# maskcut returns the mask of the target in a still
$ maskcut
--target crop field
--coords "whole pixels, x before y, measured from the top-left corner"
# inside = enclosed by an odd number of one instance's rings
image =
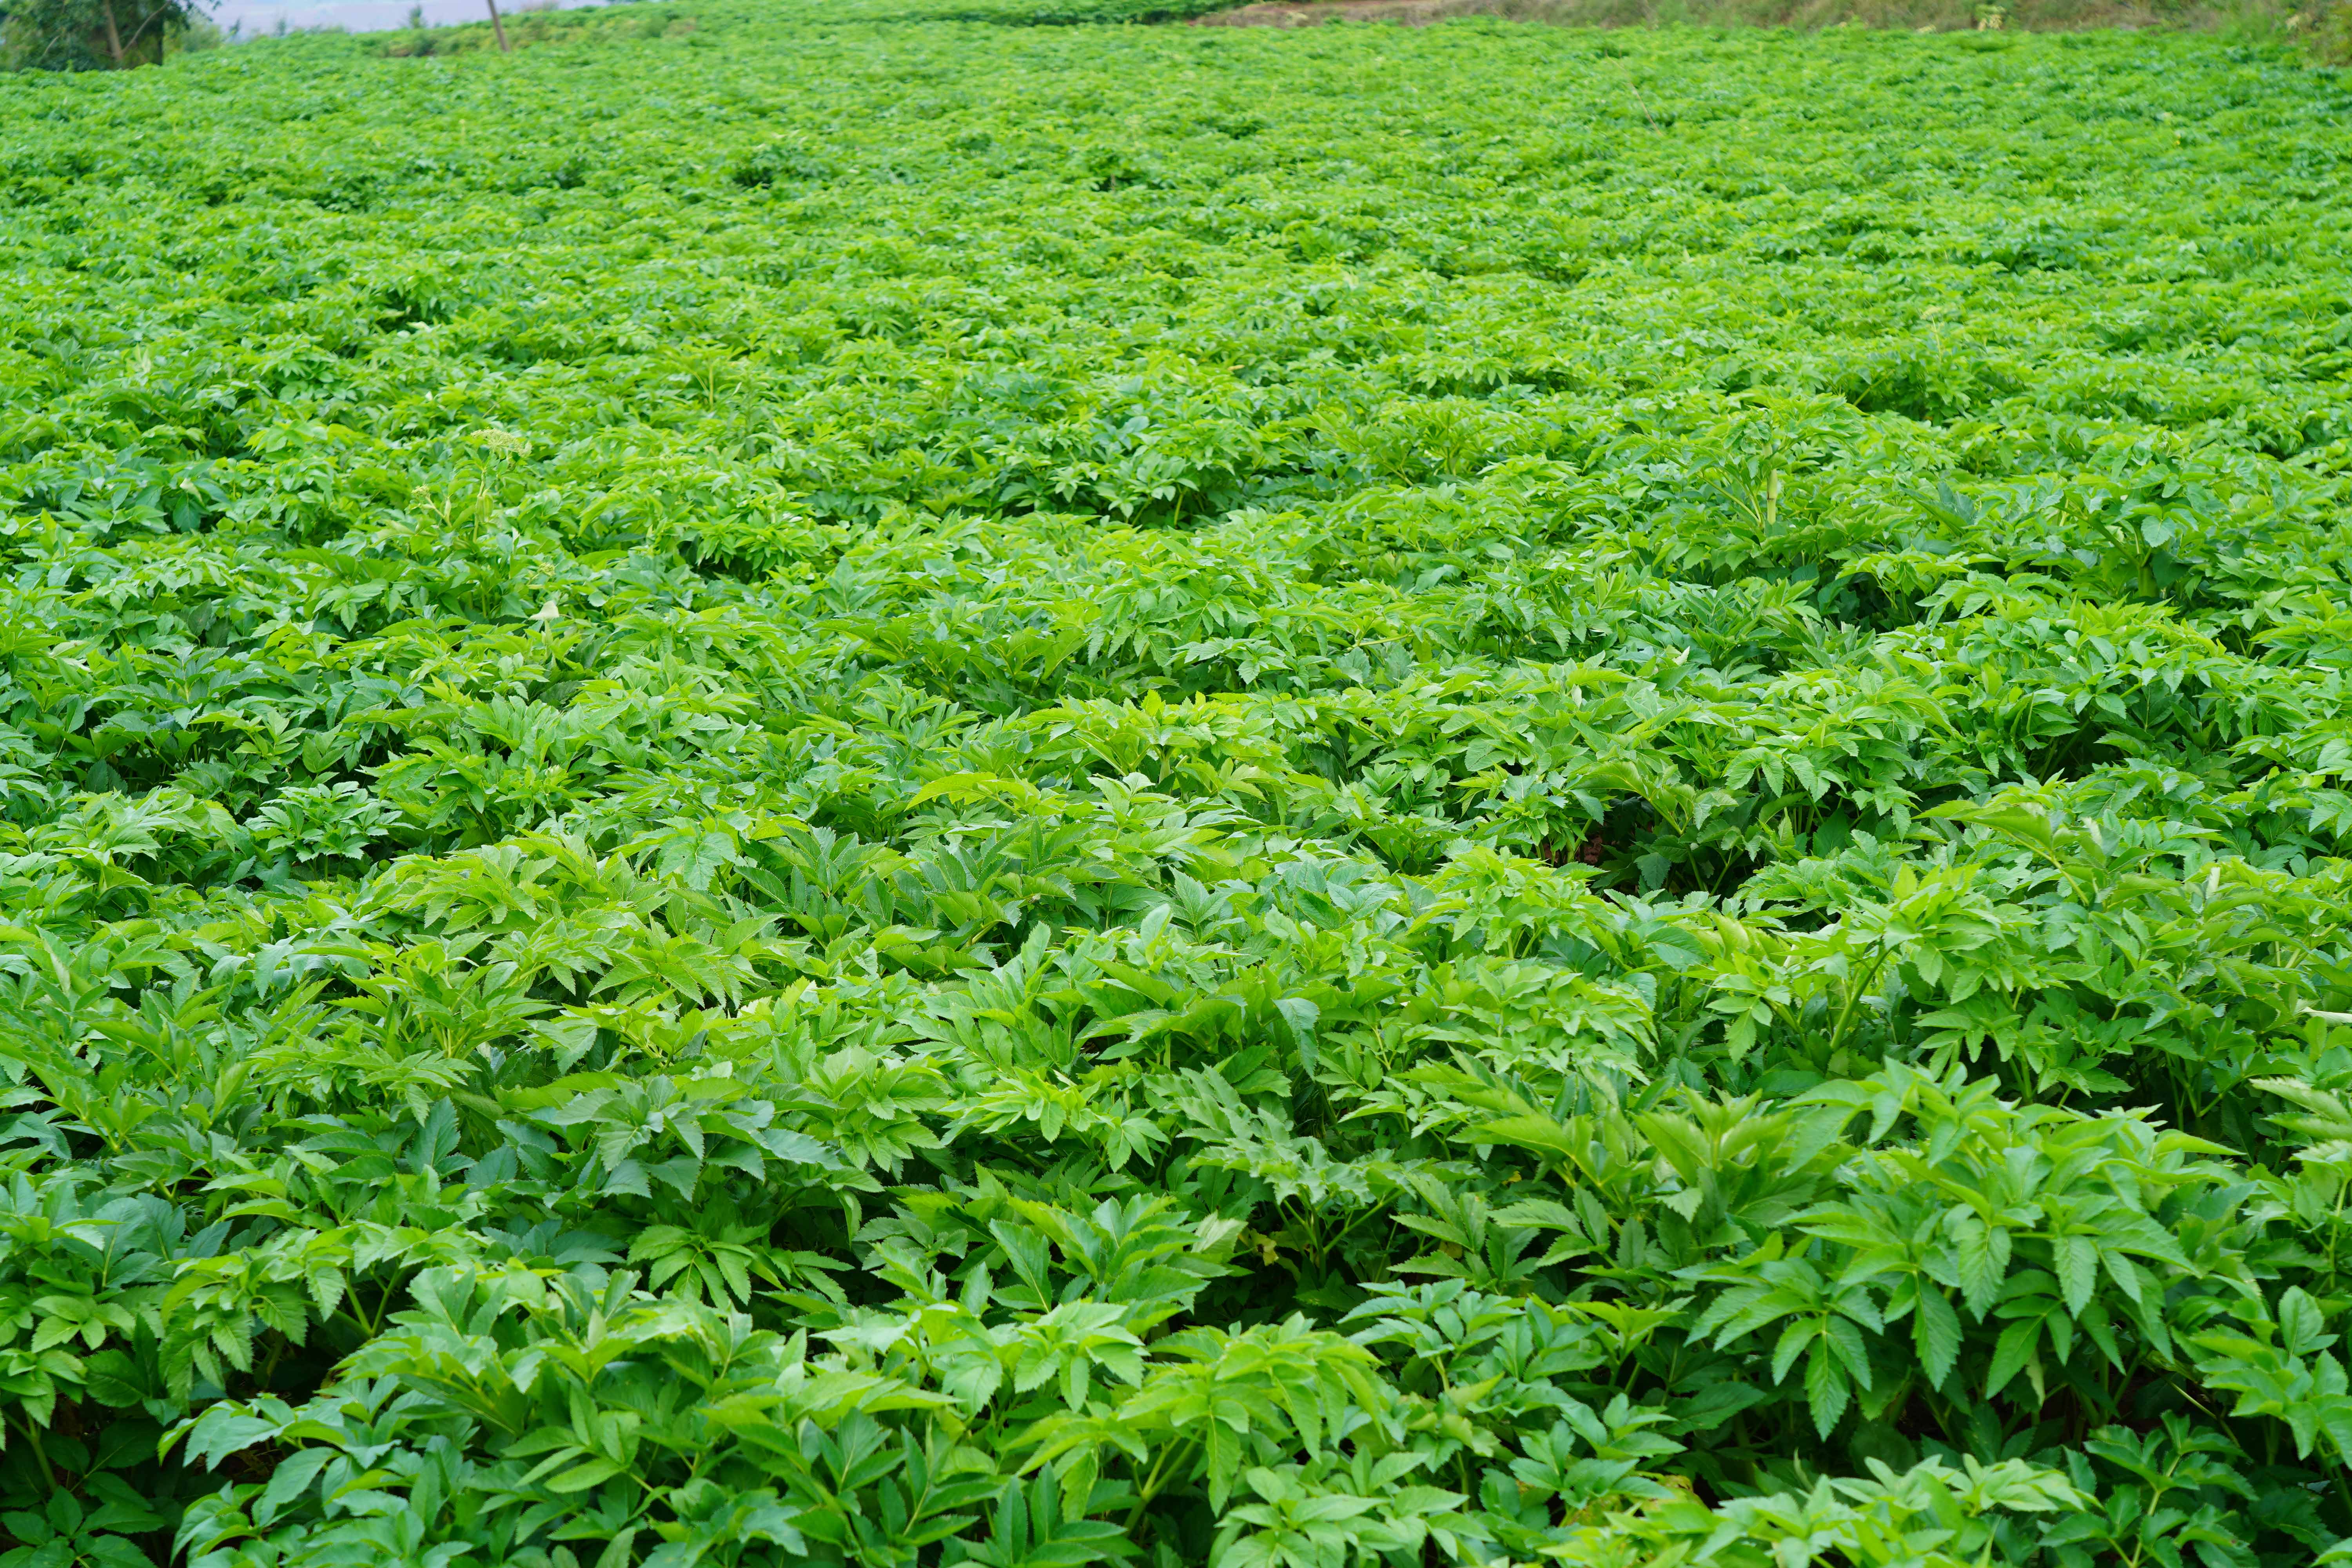
[[[1010,26],[1024,15],[711,0],[540,26],[516,52],[301,37],[178,58],[164,68],[0,82],[0,1568],[560,1568],[1584,1565],[1588,1568],[2286,1568],[2352,1560],[2352,85],[2284,51],[2194,36],[1579,31],[1491,22],[1269,29]]]

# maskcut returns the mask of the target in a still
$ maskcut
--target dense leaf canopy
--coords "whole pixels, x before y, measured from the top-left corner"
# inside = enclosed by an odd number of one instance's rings
[[[130,68],[159,62],[202,16],[205,0],[0,0],[0,68],[57,70]]]
[[[294,37],[124,74],[0,81],[0,1479],[15,1564],[315,1565],[1138,1564],[2309,1564],[2352,1531],[2344,1322],[2352,1300],[2352,788],[2347,88],[2336,76],[2208,38],[1591,34],[1492,24],[1313,29],[1052,28],[718,0],[456,56]]]

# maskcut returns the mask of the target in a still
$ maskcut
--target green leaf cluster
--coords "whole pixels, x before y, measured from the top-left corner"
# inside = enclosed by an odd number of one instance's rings
[[[0,82],[0,1566],[621,1568],[1727,1563],[1735,1568],[2278,1568],[2352,1558],[2352,861],[2351,277],[2343,252],[2345,86],[2281,52],[2202,37],[1611,36],[1476,20],[1416,29],[1053,29],[714,0],[557,26],[513,55],[299,37],[179,58],[158,71]]]

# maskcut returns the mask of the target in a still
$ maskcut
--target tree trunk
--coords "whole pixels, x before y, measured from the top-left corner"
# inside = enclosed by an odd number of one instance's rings
[[[103,0],[102,7],[112,60],[116,68],[121,68],[124,62],[123,50],[111,0]]]
[[[488,8],[499,47],[502,54],[510,52],[510,47],[505,33],[496,0],[488,0]]]

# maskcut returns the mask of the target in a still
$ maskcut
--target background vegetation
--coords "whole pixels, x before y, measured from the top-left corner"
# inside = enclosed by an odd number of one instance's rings
[[[1049,25],[1192,22],[1213,25],[1297,26],[1373,20],[1415,25],[1478,16],[1570,26],[1758,26],[1811,30],[1848,25],[1916,31],[2147,29],[2213,31],[2240,45],[2297,44],[2310,58],[2334,65],[2352,64],[2352,8],[2334,0],[962,0],[959,5],[907,11],[898,19],[972,20]],[[0,68],[89,69],[156,64],[172,53],[217,47],[230,39],[194,0],[149,5],[131,0],[11,0],[0,5]],[[503,20],[428,26],[418,10],[406,27],[370,37],[368,47],[398,58],[690,31],[695,23],[675,6],[616,0],[628,8],[556,9],[552,0],[533,0],[522,6],[502,6]],[[110,33],[110,10],[123,20]]]
[[[193,41],[203,47],[220,38],[193,0],[9,0],[0,6],[0,68],[60,70],[132,68],[158,63]]]
[[[1464,16],[1488,16],[1574,26],[1760,26],[1813,30],[1841,26],[1924,31],[2078,31],[2104,28],[2190,30],[2219,33],[2237,44],[2299,43],[2313,58],[2341,65],[2347,59],[2347,9],[2331,0],[2298,5],[2281,0],[2237,0],[2217,5],[2178,3],[2173,0],[1260,0],[1213,15],[1214,25],[1317,26],[1335,19],[1394,21],[1412,25]]]
[[[709,3],[517,49],[393,58],[367,40],[297,37],[116,72],[0,82],[0,1484],[9,1564],[271,1564],[1184,1563],[2308,1564],[2350,1554],[2352,1039],[2345,474],[2352,457],[2345,83],[2284,50],[2201,37],[1581,32],[1482,20],[1407,30],[1043,29]]]

